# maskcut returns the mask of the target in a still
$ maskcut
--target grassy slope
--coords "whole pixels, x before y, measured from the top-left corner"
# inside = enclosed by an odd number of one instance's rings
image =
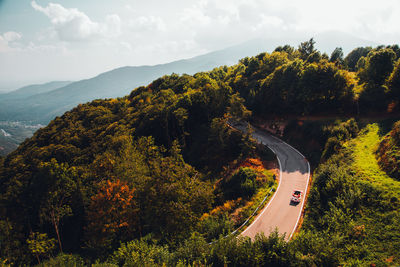
[[[373,246],[374,256],[372,258],[384,260],[390,265],[400,261],[398,248],[400,247],[400,214],[398,209],[400,196],[400,182],[395,180],[387,175],[384,171],[380,170],[375,155],[376,148],[381,140],[379,133],[380,127],[376,124],[370,124],[360,133],[359,137],[355,139],[348,144],[348,149],[352,150],[353,160],[352,166],[356,171],[356,177],[364,183],[368,183],[373,188],[377,190],[382,207],[377,209],[375,208],[363,207],[362,211],[364,215],[359,218],[359,222],[365,224],[366,238],[364,245]]]
[[[377,160],[375,156],[375,152],[381,140],[381,136],[379,134],[379,126],[376,124],[369,124],[364,130],[360,137],[356,139],[352,145],[354,157],[354,166],[361,175],[366,179],[374,184],[374,186],[381,188],[386,193],[391,196],[395,196],[399,199],[400,193],[400,182],[390,177],[383,171],[379,167]]]

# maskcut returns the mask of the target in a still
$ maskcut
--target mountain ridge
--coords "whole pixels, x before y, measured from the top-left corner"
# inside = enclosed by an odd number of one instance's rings
[[[73,82],[71,81],[52,81],[46,83],[40,84],[36,84],[28,85],[24,86],[12,91],[4,93],[0,93],[1,100],[2,99],[13,99],[24,98],[38,94],[43,93],[49,92],[65,86]]]
[[[180,74],[193,74],[197,72],[206,71],[224,65],[233,65],[240,59],[249,56],[253,56],[264,51],[271,52],[279,45],[286,43],[294,46],[302,41],[299,37],[292,37],[285,40],[278,38],[262,38],[250,40],[243,43],[187,59],[183,59],[167,63],[153,65],[131,66],[124,66],[101,73],[91,78],[69,83],[52,90],[42,91],[38,94],[28,95],[30,97],[9,99],[0,97],[0,120],[27,121],[38,123],[46,124],[52,119],[79,104],[88,102],[95,99],[112,98],[123,96],[130,93],[130,91],[140,86],[143,86],[164,75],[175,73]],[[323,53],[341,45],[337,44],[342,39],[346,39],[348,43],[352,43],[352,48],[358,45],[361,46],[374,45],[374,43],[354,36],[338,32],[330,32],[315,34],[316,45]],[[348,44],[344,50],[349,50]]]

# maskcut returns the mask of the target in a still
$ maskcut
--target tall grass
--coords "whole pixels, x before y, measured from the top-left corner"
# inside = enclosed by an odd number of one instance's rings
[[[352,150],[354,159],[353,166],[357,171],[357,175],[361,178],[372,182],[374,186],[380,187],[385,193],[399,198],[400,194],[400,182],[388,176],[385,172],[380,169],[375,153],[382,137],[379,135],[380,129],[379,124],[368,124],[360,133],[359,137],[350,142],[349,149]]]

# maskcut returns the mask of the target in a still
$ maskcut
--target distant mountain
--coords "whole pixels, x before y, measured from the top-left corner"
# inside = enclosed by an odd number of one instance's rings
[[[329,31],[314,35],[314,39],[316,42],[316,48],[321,51],[329,54],[337,47],[341,47],[345,55],[352,51],[354,48],[361,47],[370,46],[375,47],[381,44],[360,38],[354,36],[346,33],[335,31]]]
[[[111,98],[120,97],[128,94],[136,87],[147,84],[159,77],[167,74],[176,73],[180,74],[184,73],[191,74],[201,71],[206,71],[218,66],[235,64],[240,59],[247,56],[253,56],[261,52],[272,52],[277,46],[288,44],[296,46],[302,41],[308,40],[311,36],[304,40],[295,37],[286,39],[278,38],[268,38],[252,40],[238,45],[192,58],[159,65],[149,66],[123,67],[103,73],[93,78],[70,83],[66,82],[59,82],[25,87],[5,95],[0,95],[0,120],[25,121],[46,124],[56,116],[60,115],[78,104],[101,98]],[[336,47],[341,45],[346,53],[357,46],[375,45],[374,43],[354,37],[350,35],[337,32],[328,32],[314,36],[317,43],[317,48],[323,52],[329,53]]]
[[[167,74],[176,73],[182,74],[183,73],[192,74],[201,71],[206,71],[221,65],[231,65],[237,63],[238,60],[246,56],[250,56],[262,51],[268,50],[260,45],[260,43],[248,43],[188,59],[152,66],[123,67],[107,72],[101,74],[93,78],[71,83],[57,89],[29,96],[29,98],[22,97],[8,98],[4,98],[0,96],[0,120],[27,121],[37,122],[46,124],[56,116],[60,115],[80,103],[84,103],[99,98],[109,98],[120,97],[130,93],[136,87],[147,84],[159,77]],[[23,91],[23,88],[16,91]]]
[[[0,101],[4,100],[25,98],[34,95],[51,91],[65,86],[71,83],[71,81],[54,81],[49,83],[41,84],[29,85],[7,93],[0,94]]]

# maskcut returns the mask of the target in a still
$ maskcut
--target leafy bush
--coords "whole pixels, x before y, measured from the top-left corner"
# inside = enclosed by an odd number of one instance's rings
[[[213,216],[206,216],[206,218],[203,218],[199,223],[198,230],[204,237],[207,241],[217,240],[220,236],[225,236],[231,233],[234,229],[234,223],[230,218],[227,213],[224,212]]]
[[[84,261],[81,257],[77,255],[64,254],[60,254],[56,257],[50,259],[36,266],[41,267],[83,267],[87,266]]]
[[[144,238],[137,240],[131,241],[123,244],[114,252],[109,261],[119,266],[161,266],[165,263],[169,264],[171,256],[168,250],[168,246],[160,246],[156,244],[149,238]]]
[[[255,192],[257,188],[256,180],[257,174],[253,169],[246,167],[241,167],[230,177],[225,181],[224,180],[221,187],[224,193],[225,199],[235,199],[239,197],[243,197],[248,198],[252,196]]]

